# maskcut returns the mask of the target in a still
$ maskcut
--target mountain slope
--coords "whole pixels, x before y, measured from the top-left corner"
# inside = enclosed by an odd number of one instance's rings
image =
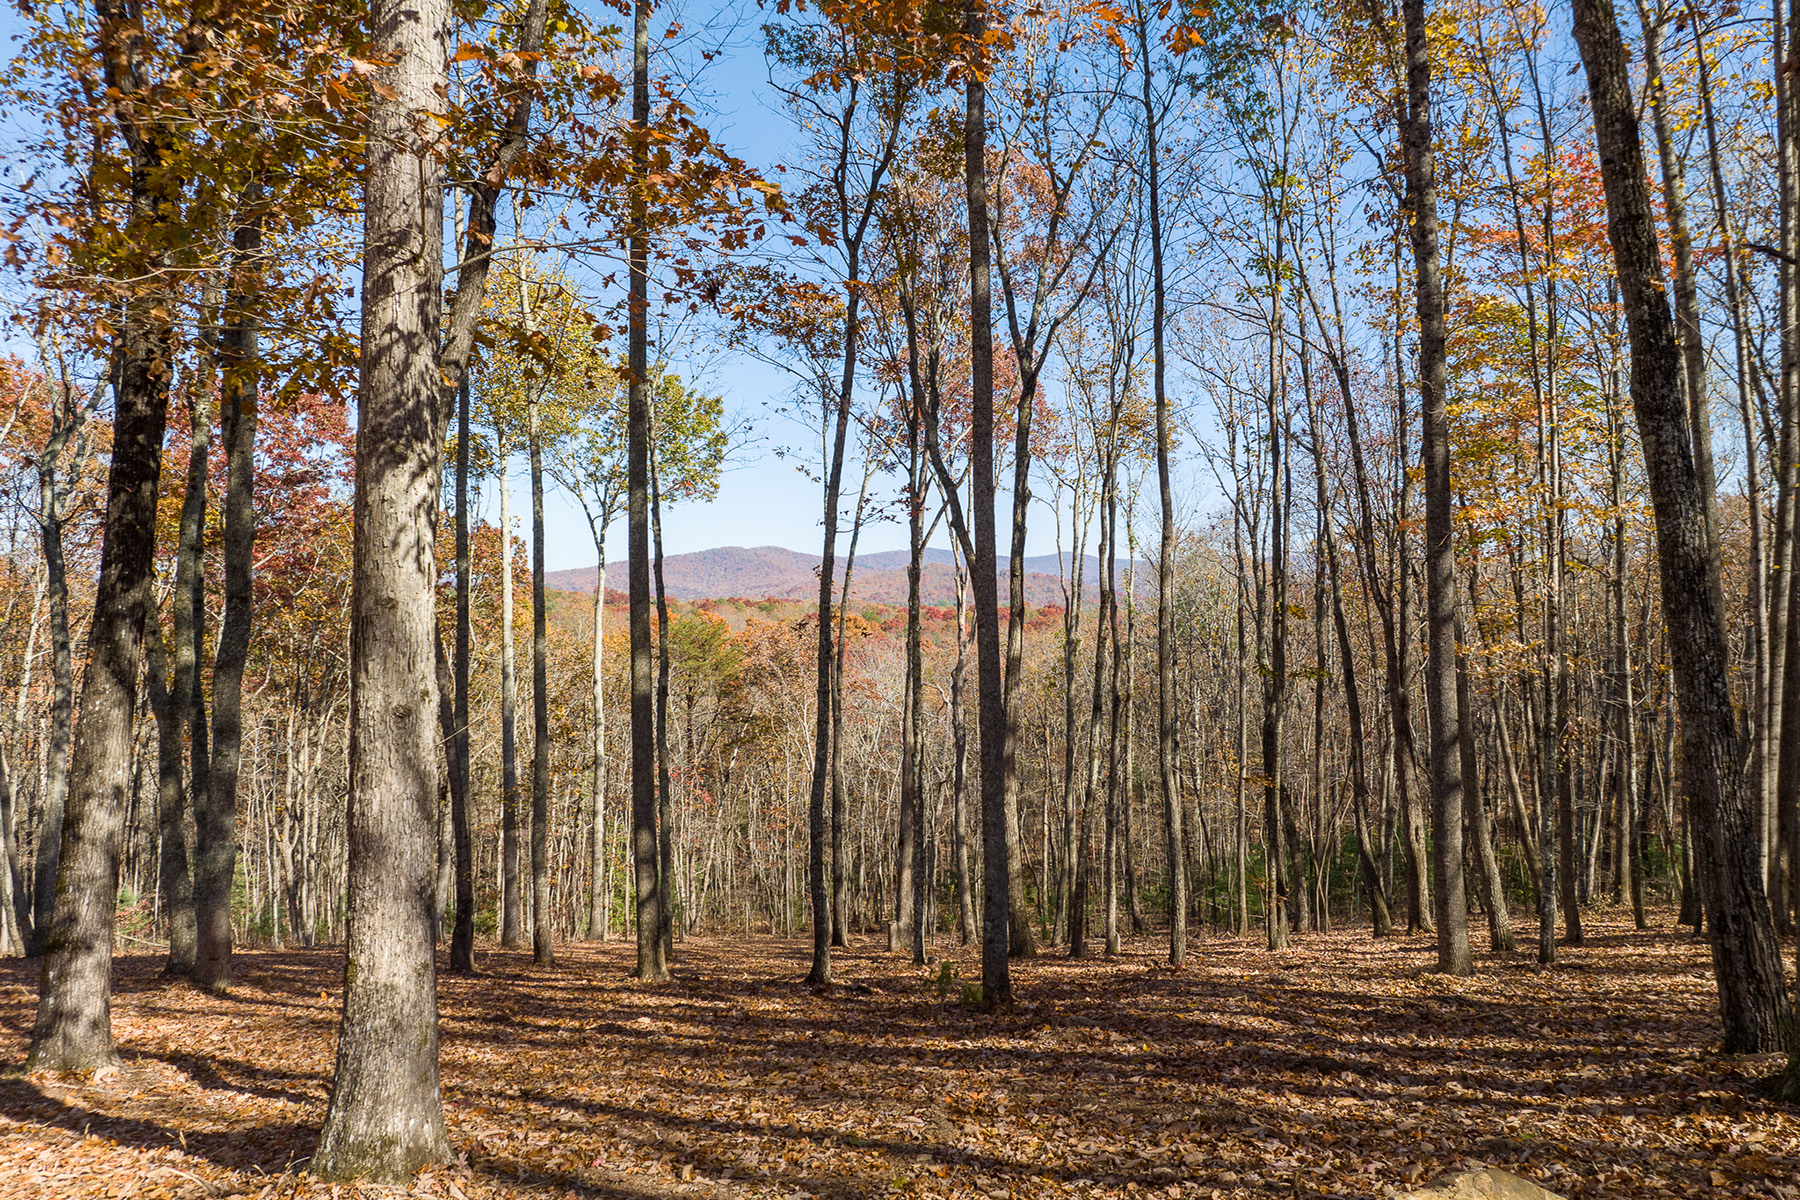
[[[812,599],[817,593],[820,556],[771,546],[753,548],[725,547],[667,557],[663,566],[668,595],[682,600],[719,599],[734,597]],[[853,598],[867,602],[904,603],[907,592],[907,551],[897,550],[858,555],[853,582]],[[949,550],[926,548],[921,584],[924,603],[949,606],[955,598],[953,559]],[[1026,599],[1034,608],[1064,602],[1055,554],[1026,558]],[[596,584],[596,567],[547,572],[546,585],[557,590],[591,594]],[[607,563],[608,590],[625,590],[626,562]],[[1092,591],[1100,564],[1088,555],[1084,580]],[[1000,588],[1005,593],[1004,561],[1000,562]]]

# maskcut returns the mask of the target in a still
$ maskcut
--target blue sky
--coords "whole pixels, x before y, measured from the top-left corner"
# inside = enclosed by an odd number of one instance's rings
[[[752,429],[752,437],[734,454],[713,501],[672,506],[664,515],[664,548],[672,554],[730,545],[773,545],[817,553],[821,534],[821,487],[802,470],[817,435],[777,411],[789,398],[790,380],[775,368],[747,356],[714,362],[702,383],[724,394],[729,413]],[[677,57],[697,61],[702,44],[719,52],[689,81],[689,99],[702,121],[725,146],[778,179],[775,167],[789,155],[794,130],[769,87],[759,23],[769,15],[751,0],[694,0],[663,5],[662,13],[682,20],[687,36],[670,45]],[[546,557],[549,570],[590,566],[596,557],[586,521],[574,500],[552,491],[546,498]],[[903,549],[906,537],[904,525],[889,520],[867,527],[858,546],[865,552]],[[1043,554],[1055,549],[1048,508],[1036,504],[1030,551]],[[521,455],[510,472],[515,521],[529,511],[525,462]],[[0,137],[10,144],[28,131],[29,110],[0,117]],[[22,26],[16,9],[0,6],[0,43],[9,47]],[[618,559],[625,554],[625,531],[620,521],[608,536],[608,558]],[[496,490],[489,480],[480,488],[484,516],[497,518]],[[850,504],[861,476],[860,462],[845,467]],[[618,20],[594,0],[586,5],[608,23]],[[895,480],[876,480],[873,491],[893,495]],[[0,348],[30,357],[30,346],[14,343]],[[948,533],[940,526],[932,544],[948,547]],[[802,451],[798,458],[781,455],[783,447]],[[1,171],[20,171],[17,162]],[[1002,496],[1002,513],[1011,502]]]

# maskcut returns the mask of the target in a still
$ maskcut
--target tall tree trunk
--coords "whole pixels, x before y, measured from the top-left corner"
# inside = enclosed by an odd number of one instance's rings
[[[909,323],[911,401],[907,416],[908,474],[907,509],[908,513],[907,618],[901,742],[898,855],[896,865],[896,926],[900,944],[911,949],[916,966],[925,963],[925,939],[922,921],[926,883],[923,874],[924,847],[921,843],[924,799],[919,769],[922,738],[919,701],[923,685],[920,619],[924,497],[924,464],[920,442],[924,403],[917,363],[918,348],[915,327]]]
[[[153,615],[145,626],[147,679],[151,708],[158,725],[158,794],[160,903],[168,923],[169,948],[163,974],[174,976],[188,975],[194,965],[196,933],[192,878],[188,862],[186,828],[186,799],[182,767],[183,750],[181,721],[186,705],[177,706],[166,673],[166,656],[160,623]]]
[[[927,814],[927,799],[933,794],[926,780],[923,737],[923,669],[922,632],[919,622],[920,588],[924,542],[923,514],[926,483],[917,427],[912,430],[910,462],[913,493],[909,498],[909,620],[906,652],[911,688],[907,693],[906,736],[910,772],[915,790],[913,852],[913,957],[915,965],[925,965],[927,929],[935,940],[936,920],[935,895],[935,845],[931,840],[937,816]]]
[[[1371,909],[1372,933],[1377,938],[1392,934],[1392,920],[1368,825],[1367,813],[1369,794],[1366,758],[1366,735],[1353,646],[1344,609],[1335,531],[1327,494],[1323,435],[1319,422],[1318,406],[1310,384],[1309,352],[1303,341],[1301,349],[1302,370],[1306,377],[1307,416],[1315,467],[1315,488],[1325,551],[1325,566],[1329,581],[1333,626],[1337,643],[1349,734],[1348,756],[1358,859]]]
[[[1024,893],[1024,864],[1020,838],[1018,753],[1019,749],[1023,683],[1023,646],[1025,618],[1024,563],[1030,495],[1029,477],[1032,458],[1030,436],[1036,389],[1036,371],[1026,370],[1015,409],[1014,466],[1011,537],[1008,560],[1008,613],[1005,656],[1004,732],[1001,765],[1005,785],[1003,801],[1008,890],[1008,957],[1033,957],[1036,947]]]
[[[44,833],[55,859],[53,902],[39,920],[44,958],[28,1070],[89,1072],[117,1063],[110,1022],[110,978],[121,837],[125,814],[144,620],[151,609],[156,506],[174,341],[170,312],[174,302],[161,278],[167,244],[175,237],[175,181],[167,176],[173,133],[159,125],[144,126],[123,113],[118,118],[131,155],[127,221],[141,246],[150,247],[136,265],[149,280],[125,299],[115,352],[115,415],[100,563],[89,635],[89,650],[60,835],[51,838],[48,812]],[[144,36],[132,10],[114,0],[96,0],[97,47],[107,89],[123,98],[123,110],[147,87]]]
[[[387,65],[377,71],[366,168],[361,377],[356,448],[355,524],[351,643],[349,877],[344,1006],[331,1100],[312,1167],[321,1176],[400,1182],[424,1165],[450,1158],[439,1093],[435,958],[432,936],[437,799],[432,763],[436,756],[434,649],[436,618],[434,528],[445,414],[437,358],[441,287],[442,166],[425,133],[445,108],[450,12],[443,0],[376,0],[372,13],[376,52]]]
[[[1792,1018],[1769,904],[1757,869],[1754,815],[1745,783],[1728,677],[1729,648],[1716,598],[1719,574],[1680,387],[1680,349],[1668,305],[1624,47],[1610,0],[1574,0],[1574,32],[1586,68],[1607,203],[1609,232],[1631,337],[1631,390],[1655,512],[1664,610],[1682,717],[1684,776],[1695,817],[1699,873],[1708,915],[1727,1053],[1779,1049]]]
[[[1432,58],[1428,42],[1424,0],[1404,0],[1402,5],[1407,69],[1407,93],[1400,124],[1406,159],[1406,197],[1415,270],[1415,293],[1420,331],[1418,363],[1421,410],[1421,447],[1426,510],[1427,657],[1425,681],[1430,737],[1428,761],[1431,786],[1438,971],[1454,975],[1472,975],[1463,869],[1464,787],[1456,680],[1458,601],[1454,546],[1454,504],[1447,392],[1445,304],[1441,276],[1432,115]]]
[[[202,810],[210,801],[210,759],[203,693],[200,683],[200,657],[204,643],[203,546],[211,420],[202,396],[195,395],[190,403],[191,439],[185,491],[178,529],[174,585],[171,602],[174,645],[171,699],[178,747],[183,723],[187,726],[191,764],[189,799],[197,827]],[[170,974],[185,975],[191,971],[197,956],[198,912],[194,911],[195,943],[186,947],[179,961],[173,943],[167,968]],[[176,815],[177,828],[185,829],[187,822]],[[188,883],[190,897],[197,881]]]
[[[14,792],[8,754],[4,743],[0,741],[0,957],[23,957],[26,950],[24,921],[29,915],[28,907],[14,903],[18,880],[19,865],[14,820]]]
[[[1078,859],[1080,804],[1076,775],[1079,738],[1077,723],[1078,690],[1077,675],[1085,583],[1085,530],[1083,494],[1079,487],[1072,492],[1073,539],[1066,577],[1061,666],[1063,698],[1062,827],[1063,852],[1058,884],[1058,904],[1053,942],[1062,943],[1070,936],[1073,896]]]
[[[446,742],[450,751],[452,823],[456,857],[456,917],[452,932],[449,968],[454,973],[474,973],[474,865],[469,800],[470,776],[469,681],[471,642],[471,557],[469,510],[470,397],[468,382],[464,377],[456,390],[457,431],[455,552],[456,556],[456,621],[453,675],[452,731]]]
[[[41,547],[44,558],[51,641],[52,691],[45,750],[45,772],[31,919],[27,926],[27,950],[34,956],[44,953],[43,940],[49,927],[61,846],[61,833],[68,787],[73,712],[74,680],[63,534],[66,511],[85,459],[84,415],[65,394],[59,398],[53,430],[39,458]],[[69,456],[71,438],[75,441],[73,457]]]
[[[1780,418],[1780,476],[1783,507],[1778,516],[1778,544],[1788,547],[1785,587],[1785,638],[1780,642],[1786,667],[1780,677],[1781,723],[1777,785],[1789,862],[1787,904],[1800,911],[1800,584],[1793,581],[1793,564],[1800,560],[1800,405],[1800,89],[1794,85],[1800,73],[1800,44],[1794,33],[1800,26],[1800,1],[1773,5],[1780,249],[1778,273],[1781,370],[1777,389]],[[1792,1065],[1783,1089],[1790,1099],[1800,1095],[1800,1066]],[[1796,946],[1796,969],[1800,974],[1800,943]]]
[[[15,794],[9,748],[5,739],[0,739],[0,957],[25,957],[30,929],[30,900],[22,878],[15,815]],[[45,608],[46,586],[44,572],[34,570],[33,601],[20,663],[16,706],[10,724],[11,732],[22,740],[24,731],[23,711],[31,690],[32,662],[35,655],[38,631]],[[160,920],[162,914],[159,895],[159,907],[153,910]],[[157,876],[160,892],[161,872],[159,864]]]
[[[848,820],[842,761],[842,737],[837,735],[843,726],[843,683],[846,649],[845,625],[858,545],[864,521],[868,484],[874,463],[872,457],[867,461],[854,513],[850,540],[847,550],[835,622],[832,674],[832,694],[831,791],[831,884],[832,946],[847,946],[849,914],[849,874],[845,830]]]
[[[197,850],[194,888],[197,936],[193,980],[203,986],[220,989],[230,985],[232,968],[231,904],[236,862],[237,799],[242,737],[242,681],[249,650],[253,610],[253,563],[255,551],[254,446],[259,398],[260,354],[256,319],[263,254],[261,187],[246,188],[243,213],[234,236],[234,278],[227,294],[219,344],[221,428],[226,458],[227,478],[223,517],[224,607],[214,664],[211,754],[208,776],[209,795],[203,821],[196,821]]]
[[[20,856],[13,788],[9,786],[0,795],[0,853],[5,857],[6,887],[0,894],[0,904],[10,907],[12,925],[19,941],[18,953],[26,955],[31,947],[32,927],[31,896]],[[47,572],[40,572],[37,577],[31,621],[26,641],[12,723],[13,730],[22,737],[24,728],[24,711],[31,695],[32,665],[36,654],[37,636],[48,597]],[[178,730],[174,764],[177,782],[180,778]],[[164,896],[164,910],[173,924],[175,917]],[[191,899],[189,929],[191,934]],[[171,944],[176,940],[172,933]]]
[[[1121,635],[1116,566],[1118,508],[1115,464],[1113,484],[1107,488],[1105,519],[1109,554],[1105,568],[1105,589],[1110,598],[1105,604],[1111,652],[1106,686],[1100,694],[1106,698],[1107,726],[1105,781],[1103,800],[1102,874],[1105,954],[1116,957],[1123,949],[1117,910],[1120,894],[1120,819],[1123,768],[1121,743],[1125,738],[1126,691],[1123,678],[1124,661],[1130,650]]]
[[[551,933],[549,854],[550,733],[549,724],[547,613],[545,589],[545,540],[541,414],[535,397],[529,415],[529,446],[532,516],[533,706],[532,821],[530,849],[534,962],[539,965],[555,965]]]
[[[653,406],[650,423],[651,431],[649,455],[653,579],[657,620],[657,672],[655,690],[655,723],[658,891],[661,901],[659,908],[659,936],[664,964],[672,959],[675,899],[672,836],[672,797],[668,741],[668,693],[671,663],[670,630],[664,574],[657,420]]]
[[[1147,5],[1139,5],[1138,36],[1145,127],[1152,276],[1152,349],[1157,475],[1161,524],[1158,557],[1157,664],[1158,765],[1164,819],[1165,849],[1169,869],[1170,965],[1180,970],[1186,963],[1188,888],[1181,805],[1176,779],[1178,756],[1174,632],[1174,560],[1177,542],[1170,465],[1173,437],[1166,386],[1164,338],[1166,304],[1160,198],[1159,119],[1154,102]]]
[[[953,770],[952,775],[953,800],[952,813],[954,865],[957,877],[959,937],[965,946],[979,937],[975,914],[975,896],[967,833],[967,784],[968,732],[965,694],[968,640],[964,633],[967,605],[968,575],[959,555],[955,569],[956,658],[951,678],[950,701]]]
[[[1262,663],[1263,695],[1260,736],[1263,765],[1263,813],[1267,901],[1264,911],[1266,945],[1272,952],[1288,946],[1288,900],[1289,880],[1282,811],[1284,795],[1283,726],[1288,697],[1287,659],[1288,617],[1288,538],[1291,501],[1287,455],[1283,368],[1282,302],[1278,292],[1272,299],[1268,343],[1268,377],[1266,397],[1267,445],[1269,457],[1270,553],[1269,566],[1267,656]],[[1282,226],[1277,225],[1275,263],[1284,261]]]
[[[591,680],[592,718],[591,750],[593,757],[591,781],[592,821],[590,833],[590,885],[588,915],[588,939],[598,941],[608,940],[607,887],[604,877],[605,855],[605,810],[607,775],[603,664],[606,561],[605,556],[606,527],[611,513],[603,512],[594,526],[598,567],[593,607],[592,670]]]
[[[516,752],[517,748],[514,577],[507,448],[503,442],[496,456],[501,538],[501,643],[500,647],[501,767],[502,832],[501,837],[501,942],[507,949],[524,946],[524,901],[520,876],[519,807]]]
[[[836,553],[843,468],[855,378],[860,325],[861,288],[849,288],[843,323],[843,370],[837,394],[830,398],[826,413],[830,451],[823,497],[823,534],[818,596],[813,771],[809,796],[809,889],[813,921],[813,956],[807,982],[820,985],[832,983],[830,957],[832,926],[831,898],[827,869],[826,799],[832,771],[834,646],[833,590],[836,574]],[[857,278],[859,242],[846,246],[848,277]]]
[[[1121,800],[1121,878],[1129,924],[1134,937],[1144,932],[1136,867],[1135,809],[1142,796],[1142,787],[1135,766],[1137,696],[1135,671],[1138,641],[1135,630],[1135,609],[1137,549],[1133,532],[1135,508],[1134,502],[1127,516],[1128,569],[1126,574],[1124,652],[1123,656],[1124,684],[1121,698],[1123,723],[1121,732],[1123,755],[1120,792]]]
[[[986,91],[983,70],[978,66],[966,70],[963,139],[971,282],[970,303],[971,407],[970,440],[974,555],[970,567],[974,592],[979,715],[980,803],[983,858],[982,988],[984,1006],[991,1010],[1011,1006],[1012,992],[1008,960],[1010,913],[1010,865],[1007,852],[1006,789],[1006,719],[997,590],[997,533],[995,521],[993,339],[991,308],[991,254],[986,149]],[[987,29],[986,0],[965,0],[964,43],[976,58],[985,53]]]

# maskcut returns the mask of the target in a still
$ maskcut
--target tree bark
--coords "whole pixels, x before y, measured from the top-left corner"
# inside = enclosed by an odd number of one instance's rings
[[[499,496],[501,551],[501,643],[500,647],[501,721],[501,943],[509,949],[524,946],[524,900],[520,877],[519,812],[516,750],[516,697],[514,576],[507,452],[510,448],[502,438],[497,456],[496,480]]]
[[[634,11],[632,180],[630,204],[628,373],[627,472],[629,622],[631,695],[632,833],[637,950],[636,978],[645,983],[666,982],[668,975],[661,934],[664,897],[659,885],[656,837],[656,752],[651,633],[649,476],[652,429],[650,382],[648,375],[648,263],[649,115],[648,29],[651,0],[636,0]]]
[[[51,641],[52,692],[45,749],[45,778],[33,895],[33,910],[23,922],[28,953],[40,956],[53,905],[68,781],[74,689],[73,661],[68,612],[68,590],[63,535],[66,512],[87,455],[85,427],[91,408],[75,405],[67,389],[61,389],[51,431],[38,461],[40,489],[40,543],[44,558]]]
[[[356,446],[355,525],[351,636],[350,789],[347,819],[349,890],[344,1006],[331,1100],[312,1167],[325,1178],[399,1182],[450,1155],[439,1094],[435,956],[432,938],[437,811],[435,703],[436,574],[434,532],[446,409],[437,359],[441,288],[442,166],[427,138],[444,111],[451,14],[444,0],[374,0],[374,50],[383,62],[371,106],[366,174],[361,376]]]
[[[209,800],[210,761],[203,695],[200,685],[200,656],[204,640],[203,571],[203,540],[211,424],[206,405],[195,395],[190,404],[191,436],[185,493],[179,521],[171,612],[174,642],[171,692],[173,735],[177,745],[176,772],[180,773],[179,750],[183,724],[187,727],[191,762],[190,787],[186,797],[192,803],[195,826]],[[195,881],[190,878],[187,888],[190,897],[189,918],[195,922],[194,941],[184,946],[178,960],[173,943],[165,970],[170,974],[185,975],[192,970],[197,954],[197,899],[193,897]],[[188,822],[176,814],[172,815],[178,829],[186,830]]]
[[[221,426],[228,476],[223,511],[225,600],[214,664],[211,752],[208,775],[209,794],[203,821],[196,821],[195,907],[197,940],[192,978],[199,985],[221,990],[230,984],[232,969],[231,903],[236,863],[237,798],[242,736],[241,696],[252,626],[255,541],[254,445],[259,397],[259,335],[255,318],[263,252],[261,187],[248,187],[235,236],[233,279],[226,298],[219,344]]]
[[[1369,900],[1373,935],[1378,938],[1392,934],[1392,919],[1368,827],[1367,811],[1369,794],[1365,748],[1366,732],[1356,671],[1354,650],[1344,610],[1335,531],[1327,495],[1323,439],[1318,417],[1318,407],[1309,384],[1305,389],[1308,401],[1308,417],[1315,467],[1316,503],[1320,512],[1331,601],[1333,626],[1336,637],[1349,732],[1348,752],[1353,811],[1357,842],[1358,860]],[[1301,352],[1304,371],[1308,357],[1304,342]]]
[[[995,521],[993,337],[991,307],[991,238],[986,156],[986,97],[984,64],[987,30],[985,0],[965,0],[964,43],[974,60],[964,72],[965,101],[963,139],[970,261],[971,453],[974,560],[969,564],[974,593],[979,720],[980,804],[983,859],[982,987],[984,1007],[990,1010],[1011,1006],[1012,992],[1008,960],[1010,913],[1010,864],[1007,852],[1006,789],[1006,721],[997,584],[997,533]]]
[[[474,973],[474,867],[469,798],[470,776],[470,743],[468,701],[471,640],[472,556],[470,542],[469,505],[470,396],[466,377],[456,389],[457,402],[456,517],[456,622],[453,673],[452,727],[446,743],[452,753],[451,770],[452,831],[456,857],[456,915],[452,931],[449,969],[455,973]]]
[[[653,405],[649,457],[653,576],[657,622],[657,671],[655,689],[655,744],[657,768],[657,853],[658,857],[660,938],[664,963],[673,959],[673,931],[675,902],[672,839],[672,789],[669,765],[668,730],[668,695],[671,664],[670,628],[665,584],[661,520],[661,495],[657,448],[658,426]]]
[[[166,673],[166,655],[159,621],[152,615],[145,628],[147,679],[151,708],[158,725],[158,804],[160,901],[169,931],[169,948],[163,974],[181,977],[193,970],[196,934],[192,879],[187,853],[185,789],[182,768],[183,753],[181,720],[186,706],[177,706]]]
[[[29,1070],[89,1072],[117,1063],[110,1022],[110,978],[121,837],[126,808],[143,625],[151,606],[156,507],[174,341],[162,248],[152,248],[138,265],[150,280],[125,299],[116,349],[115,416],[99,574],[89,635],[89,650],[60,835],[47,843],[57,848],[53,901],[42,930],[44,956],[38,1010],[27,1064]],[[128,219],[144,245],[168,244],[177,218],[168,171],[170,131],[119,117],[131,159]],[[114,0],[96,0],[96,35],[107,88],[129,101],[145,89],[144,36],[132,10]]]
[[[1463,869],[1464,787],[1456,680],[1459,593],[1455,574],[1454,513],[1447,391],[1445,303],[1441,275],[1432,114],[1432,60],[1427,34],[1424,0],[1402,0],[1408,89],[1400,123],[1406,158],[1406,197],[1415,270],[1415,295],[1419,324],[1419,385],[1421,405],[1421,447],[1426,510],[1427,657],[1425,687],[1429,715],[1435,909],[1439,972],[1454,975],[1472,975]]]
[[[1682,717],[1683,773],[1694,812],[1700,881],[1706,905],[1727,1053],[1780,1049],[1792,1018],[1770,908],[1756,865],[1757,844],[1728,679],[1729,650],[1717,597],[1719,573],[1680,387],[1680,350],[1666,295],[1625,50],[1610,0],[1574,0],[1574,34],[1586,69],[1607,204],[1609,233],[1631,338],[1631,391],[1655,511],[1663,604]]]
[[[1181,805],[1176,776],[1178,758],[1174,631],[1174,560],[1177,542],[1170,465],[1173,437],[1167,392],[1164,335],[1166,304],[1160,201],[1159,118],[1155,108],[1147,6],[1139,6],[1138,35],[1145,127],[1152,276],[1152,330],[1153,386],[1158,492],[1161,524],[1158,557],[1157,668],[1158,768],[1164,820],[1165,850],[1169,869],[1170,966],[1184,968],[1186,955],[1188,894]]]
[[[593,757],[591,783],[593,809],[590,836],[590,885],[587,935],[589,940],[604,941],[609,939],[606,883],[604,878],[605,858],[605,808],[607,777],[603,666],[606,562],[605,558],[606,524],[610,522],[610,512],[603,512],[593,527],[598,562],[595,597],[593,605],[592,672],[591,680],[592,720],[591,750]]]
[[[541,415],[534,395],[529,418],[529,448],[532,519],[533,725],[532,812],[530,855],[534,963],[543,966],[554,965],[550,910],[549,843],[550,733],[549,724],[547,611],[545,589],[545,537]]]

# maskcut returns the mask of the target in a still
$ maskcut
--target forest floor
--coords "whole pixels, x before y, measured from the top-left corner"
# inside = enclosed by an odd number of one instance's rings
[[[1468,1162],[1504,1166],[1569,1197],[1732,1196],[1800,1198],[1800,1112],[1766,1103],[1759,1088],[1776,1059],[1722,1057],[1707,950],[1668,928],[1643,934],[1604,918],[1548,972],[1527,955],[1479,958],[1471,980],[1431,975],[1432,945],[1423,937],[1374,942],[1362,930],[1303,936],[1277,957],[1251,939],[1196,937],[1187,971],[1170,972],[1162,943],[1144,938],[1113,960],[1048,955],[1014,964],[1015,1013],[990,1017],[961,1002],[963,982],[979,974],[972,948],[940,947],[957,978],[885,953],[872,937],[836,954],[837,987],[802,986],[809,945],[770,937],[696,939],[681,945],[674,984],[654,989],[632,984],[630,945],[562,946],[554,969],[487,947],[478,978],[441,977],[443,1099],[457,1163],[423,1172],[409,1188],[333,1187],[304,1173],[327,1100],[341,998],[342,950],[245,951],[228,996],[161,981],[154,954],[118,959],[113,1017],[126,1069],[95,1081],[19,1075],[35,1006],[37,963],[0,965],[0,1197],[515,1197],[535,1200],[1105,1196],[1238,1197],[1384,1196]]]

